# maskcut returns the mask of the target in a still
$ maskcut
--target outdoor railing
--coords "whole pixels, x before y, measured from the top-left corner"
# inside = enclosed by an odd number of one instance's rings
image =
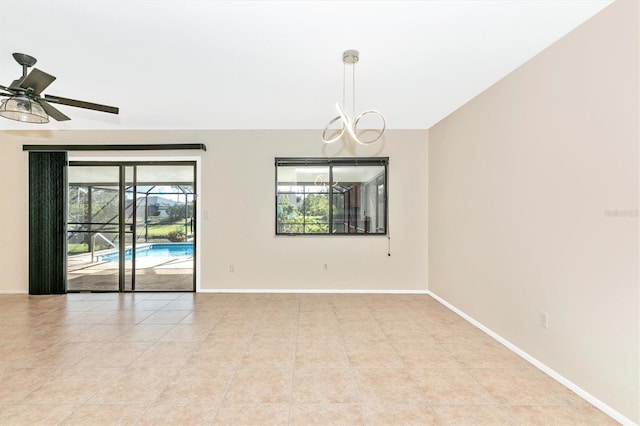
[[[117,245],[100,233],[99,232],[92,235],[91,254],[91,263],[95,262],[94,261],[95,241],[97,237],[100,237],[112,247],[118,249]]]

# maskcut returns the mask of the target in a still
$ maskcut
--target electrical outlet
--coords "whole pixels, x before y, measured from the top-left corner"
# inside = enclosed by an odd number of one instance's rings
[[[230,264],[229,269],[229,271],[233,273],[234,271],[235,273],[235,266],[234,264]]]
[[[323,269],[326,273],[328,270],[328,264],[324,263],[326,264],[323,264]]]
[[[549,316],[547,312],[543,311],[541,311],[539,317],[539,325],[544,328],[547,329],[549,328]]]

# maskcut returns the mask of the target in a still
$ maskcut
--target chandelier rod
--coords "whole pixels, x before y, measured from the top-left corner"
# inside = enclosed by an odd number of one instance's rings
[[[343,61],[343,89],[342,104],[344,107],[346,100],[346,62]]]
[[[356,82],[356,76],[355,69],[357,62],[352,63],[352,116],[355,120],[356,115],[355,113],[356,109],[355,104]]]

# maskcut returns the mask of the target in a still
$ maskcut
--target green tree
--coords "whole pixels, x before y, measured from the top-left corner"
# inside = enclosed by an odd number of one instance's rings
[[[299,221],[302,217],[298,210],[298,208],[290,203],[288,196],[284,195],[280,195],[278,198],[277,213],[277,221],[278,231],[284,233],[295,233],[302,232],[299,228]]]
[[[186,207],[186,214],[185,211],[185,205],[181,203],[171,206],[166,209],[168,217],[162,221],[165,223],[174,223],[178,221],[184,220],[185,218],[189,218],[193,216],[193,202],[189,202]]]
[[[295,205],[291,204],[289,196],[285,195],[279,196],[277,210],[277,221],[278,231],[282,233],[300,233],[315,234],[328,233],[329,227],[328,223],[329,207],[328,198],[326,194],[310,194],[305,196],[303,205],[304,213]],[[297,199],[298,203],[303,200]]]
[[[308,219],[311,218],[317,218],[323,221],[328,221],[329,213],[329,202],[327,194],[310,194],[305,197],[304,211],[305,209],[305,215]]]

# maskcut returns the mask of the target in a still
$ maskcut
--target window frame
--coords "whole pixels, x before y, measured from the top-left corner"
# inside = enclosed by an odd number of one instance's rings
[[[367,236],[371,237],[378,236],[388,236],[389,230],[389,220],[388,216],[389,208],[389,157],[338,157],[334,158],[314,157],[276,157],[274,162],[275,166],[275,185],[274,212],[275,236]],[[329,201],[328,233],[280,232],[278,228],[278,217],[279,183],[278,168],[283,166],[302,167],[328,167],[329,179],[327,197]],[[333,167],[348,167],[350,166],[380,166],[384,168],[384,173],[373,178],[376,195],[376,223],[370,225],[376,232],[342,232],[336,233],[334,229],[334,196],[339,193],[333,191]],[[380,197],[379,193],[380,185],[379,181],[383,178],[382,184],[383,188],[384,216],[383,222],[384,232],[377,232],[379,221],[379,209]],[[360,191],[368,192],[364,187]]]

